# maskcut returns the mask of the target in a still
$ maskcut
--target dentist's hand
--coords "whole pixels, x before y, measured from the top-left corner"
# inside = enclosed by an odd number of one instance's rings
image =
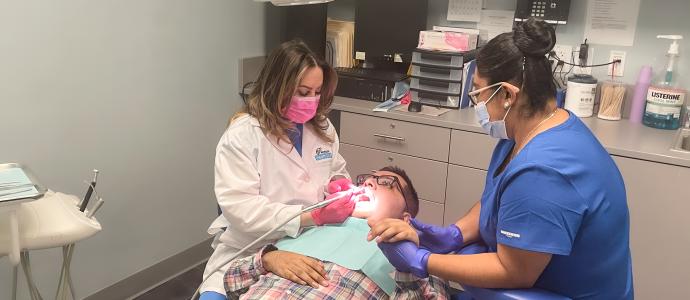
[[[344,192],[332,194],[325,199],[327,200],[332,199],[335,197],[343,197],[321,208],[313,210],[311,213],[312,218],[315,224],[320,226],[326,224],[342,223],[344,221],[351,215],[355,207],[355,201],[352,202],[353,192],[350,191]]]
[[[330,182],[327,187],[327,190],[328,194],[333,194],[338,192],[345,191],[349,190],[353,185],[351,180],[347,178],[340,178]]]
[[[462,248],[464,239],[462,233],[458,227],[454,224],[444,227],[437,226],[423,223],[415,219],[411,219],[411,223],[418,232],[419,242],[420,246],[427,249],[433,253],[445,254],[454,251],[456,251]]]
[[[378,246],[389,261],[398,271],[412,274],[420,278],[425,278],[429,275],[427,270],[428,260],[431,253],[427,249],[422,249],[410,241],[400,241],[402,242],[388,243],[378,243]]]
[[[265,270],[281,277],[302,285],[309,285],[314,288],[319,288],[320,285],[327,287],[329,283],[326,278],[326,274],[323,263],[313,258],[299,254],[286,251],[277,250],[267,253],[262,256],[262,262]]]
[[[368,242],[374,239],[379,243],[392,243],[407,240],[412,242],[417,245],[421,244],[416,230],[406,222],[399,219],[388,218],[377,222],[368,219],[368,224],[371,228],[371,229],[367,237]]]

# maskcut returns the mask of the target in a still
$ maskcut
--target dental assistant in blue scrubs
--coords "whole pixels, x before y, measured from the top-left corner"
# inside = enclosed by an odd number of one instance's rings
[[[394,220],[385,220],[372,224],[370,239],[376,238],[383,252],[397,269],[425,277],[430,274],[476,287],[509,289],[538,287],[574,299],[633,299],[632,267],[629,246],[629,216],[623,179],[613,160],[587,127],[571,112],[557,108],[554,97],[556,90],[547,55],[556,43],[554,29],[543,21],[531,19],[524,23],[517,24],[513,32],[499,35],[480,50],[477,57],[477,70],[474,76],[472,97],[479,122],[489,135],[500,140],[494,149],[481,200],[461,219],[447,227],[434,226],[414,220],[409,224]],[[477,242],[485,244],[488,249],[486,253],[471,255],[451,254],[466,245]]]

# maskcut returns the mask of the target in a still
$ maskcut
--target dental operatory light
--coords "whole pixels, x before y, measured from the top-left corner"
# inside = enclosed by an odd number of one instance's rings
[[[289,6],[302,5],[315,4],[319,4],[326,3],[334,1],[335,0],[255,0],[253,1],[260,2],[271,2],[273,5],[278,6]]]

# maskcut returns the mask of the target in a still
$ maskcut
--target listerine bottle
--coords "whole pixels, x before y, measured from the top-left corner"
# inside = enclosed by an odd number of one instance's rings
[[[685,99],[686,91],[675,85],[677,78],[674,78],[675,63],[677,62],[679,54],[679,48],[678,41],[684,38],[679,35],[660,35],[656,38],[663,39],[670,39],[672,42],[667,53],[668,61],[666,66],[663,70],[655,84],[649,87],[647,94],[645,111],[643,119],[643,124],[654,128],[675,130],[680,127],[681,112]]]

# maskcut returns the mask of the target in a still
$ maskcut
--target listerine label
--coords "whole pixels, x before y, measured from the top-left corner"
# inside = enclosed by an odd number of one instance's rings
[[[675,107],[677,106],[679,110],[684,102],[685,95],[685,91],[679,90],[660,89],[654,87],[650,87],[647,94],[647,100],[648,104],[654,104],[662,106],[670,106]]]

